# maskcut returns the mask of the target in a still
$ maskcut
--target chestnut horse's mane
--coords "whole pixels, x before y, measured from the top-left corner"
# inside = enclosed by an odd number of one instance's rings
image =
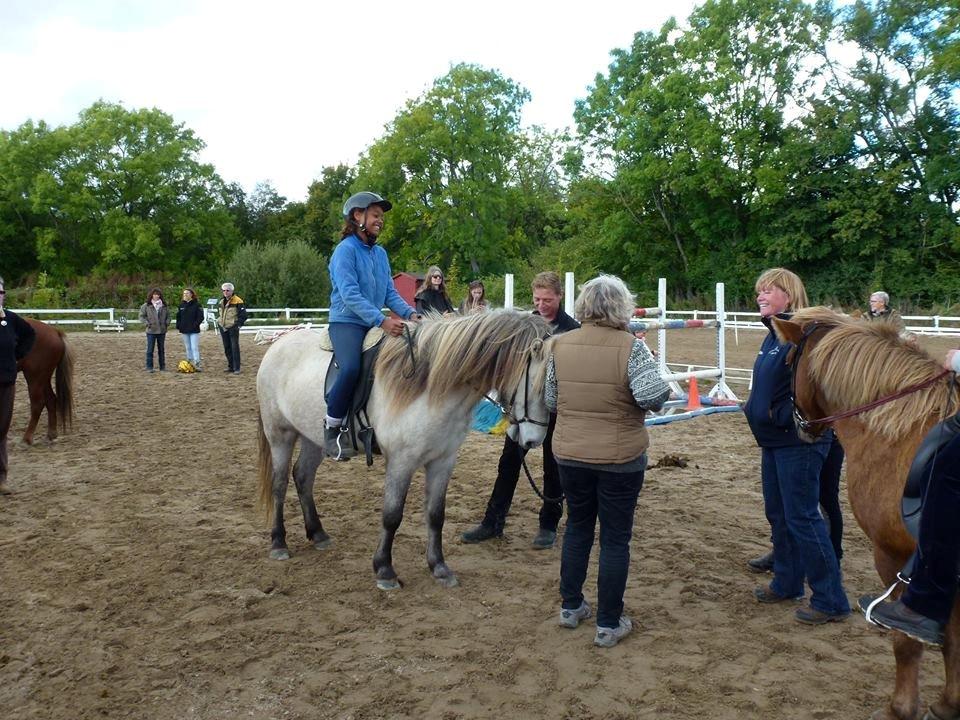
[[[813,322],[832,329],[821,336],[808,355],[809,376],[821,389],[825,400],[837,411],[855,408],[929,379],[942,371],[942,366],[917,346],[905,340],[893,325],[885,322],[858,320],[824,307],[811,307],[796,312],[791,321],[805,328]],[[960,403],[950,377],[946,377],[930,386],[861,414],[859,418],[872,431],[889,438],[902,437],[916,426],[930,418],[939,419],[957,412]]]

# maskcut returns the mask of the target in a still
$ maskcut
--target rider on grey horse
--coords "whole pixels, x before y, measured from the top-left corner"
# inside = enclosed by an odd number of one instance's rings
[[[369,329],[380,326],[388,335],[399,336],[403,329],[403,323],[398,317],[384,316],[382,309],[385,305],[403,320],[419,320],[420,316],[403,299],[394,287],[387,252],[376,243],[384,224],[384,215],[392,206],[390,202],[373,192],[359,192],[348,198],[343,207],[344,224],[341,241],[336,247],[331,257],[329,268],[332,289],[329,316],[329,332],[340,374],[329,393],[325,432],[325,451],[332,459],[345,460],[354,454],[342,434],[347,430],[344,425],[361,368],[362,343]]]

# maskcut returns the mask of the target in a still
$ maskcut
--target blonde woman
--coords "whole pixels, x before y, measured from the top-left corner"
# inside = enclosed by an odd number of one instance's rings
[[[761,474],[765,513],[770,526],[773,545],[773,578],[769,585],[756,588],[754,594],[756,601],[766,604],[792,602],[803,597],[806,583],[811,589],[810,604],[795,610],[795,619],[803,624],[817,625],[844,619],[851,610],[843,588],[839,565],[825,522],[819,511],[820,472],[831,445],[833,432],[825,433],[815,444],[808,444],[799,437],[794,424],[790,368],[785,361],[791,345],[779,342],[773,328],[772,317],[788,318],[793,311],[807,307],[807,296],[803,283],[797,275],[785,268],[773,268],[761,274],[755,286],[762,323],[770,330],[762,344],[753,369],[753,385],[743,412],[761,450]]]

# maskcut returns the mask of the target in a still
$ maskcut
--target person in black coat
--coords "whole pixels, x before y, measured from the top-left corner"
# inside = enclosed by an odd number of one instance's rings
[[[482,521],[478,526],[460,535],[464,543],[476,543],[502,536],[505,523],[519,479],[523,460],[526,452],[507,435],[499,462],[497,478]],[[562,514],[562,491],[558,467],[552,451],[552,439],[556,422],[556,414],[551,413],[546,437],[543,444],[543,490],[544,500],[539,515],[539,530],[532,542],[534,549],[549,549],[555,544],[558,524]],[[556,272],[540,272],[534,279],[532,285],[533,291],[534,313],[542,316],[551,326],[554,335],[581,327],[579,323],[562,309],[563,291],[560,279]]]
[[[18,361],[29,353],[35,342],[36,334],[32,326],[26,321],[4,307],[6,297],[4,280],[0,277],[0,494],[8,494],[7,478],[8,466],[7,437],[12,419],[15,394]]]
[[[188,287],[182,292],[182,299],[178,307],[175,323],[177,330],[181,333],[184,343],[186,354],[186,358],[199,372],[201,360],[199,346],[199,342],[201,327],[205,320],[205,312],[201,306],[194,290]]]
[[[415,296],[416,311],[420,314],[432,313],[446,314],[455,312],[447,291],[444,276],[439,267],[432,266],[428,269],[425,279]]]

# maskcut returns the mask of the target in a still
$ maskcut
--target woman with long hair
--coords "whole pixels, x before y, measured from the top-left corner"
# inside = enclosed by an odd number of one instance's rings
[[[430,266],[423,282],[415,295],[416,311],[422,314],[430,312],[442,314],[452,313],[454,310],[448,294],[443,273],[438,266]]]
[[[170,320],[168,307],[164,300],[162,292],[159,288],[152,288],[148,294],[146,301],[141,307],[139,313],[139,320],[145,325],[146,333],[146,340],[145,369],[149,372],[154,372],[154,351],[155,347],[158,361],[158,367],[159,371],[165,371],[165,337]]]
[[[467,314],[486,311],[489,307],[485,297],[485,288],[482,280],[472,280],[468,286],[468,294],[460,305],[459,312],[462,314]]]
[[[184,288],[176,316],[175,327],[180,332],[184,342],[187,361],[191,363],[196,370],[200,371],[200,352],[199,347],[200,329],[205,317],[204,310],[199,304],[196,293],[192,287]]]

